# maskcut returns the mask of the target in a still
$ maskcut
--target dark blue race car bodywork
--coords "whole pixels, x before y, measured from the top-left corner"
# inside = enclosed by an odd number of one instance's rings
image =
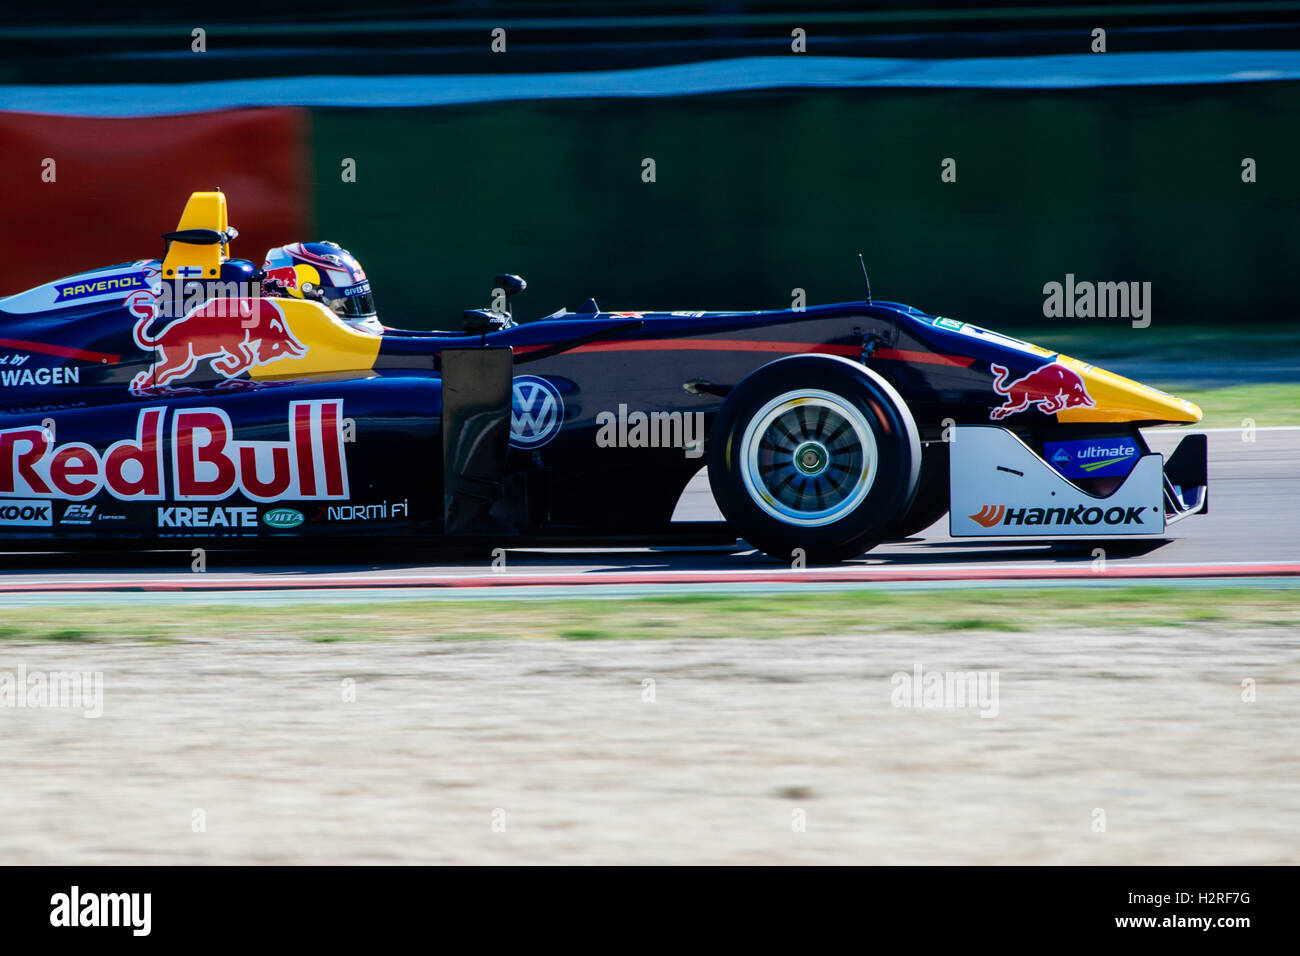
[[[467,333],[387,331],[373,343],[346,329],[315,331],[279,304],[258,330],[249,318],[210,319],[201,334],[194,309],[170,323],[152,310],[168,260],[144,260],[80,275],[0,300],[0,536],[22,542],[273,540],[358,536],[526,542],[657,542],[705,530],[733,540],[748,527],[673,525],[672,515],[684,488],[705,463],[717,418],[740,383],[785,357],[853,365],[900,396],[922,451],[944,442],[953,426],[1000,424],[1040,453],[1045,442],[1139,437],[1137,425],[1197,420],[1196,407],[1042,349],[899,304],[867,301],[763,312],[600,312],[562,313],[517,325],[489,312],[467,313]],[[874,536],[879,539],[918,503],[918,484],[948,479],[926,474],[919,457]],[[806,447],[810,470],[795,477],[815,482],[819,451]],[[1068,386],[1038,387],[1048,370]]]

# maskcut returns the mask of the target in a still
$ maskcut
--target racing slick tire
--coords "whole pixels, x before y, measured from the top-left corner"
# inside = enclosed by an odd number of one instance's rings
[[[909,538],[924,531],[948,513],[950,501],[949,459],[949,443],[945,441],[936,441],[923,444],[921,469],[916,495],[910,508],[902,517],[890,524],[884,534],[884,540],[899,540]]]
[[[802,559],[809,563],[835,562],[861,554],[883,539],[890,523],[910,508],[918,483],[922,451],[914,419],[898,392],[876,373],[842,357],[819,355],[800,355],[779,359],[751,373],[732,390],[714,422],[709,438],[708,471],[711,490],[723,515],[745,540],[781,562]]]

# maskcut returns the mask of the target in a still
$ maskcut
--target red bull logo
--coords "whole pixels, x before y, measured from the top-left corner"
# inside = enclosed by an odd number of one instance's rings
[[[0,497],[87,499],[103,491],[120,500],[222,500],[238,493],[255,501],[348,499],[349,493],[341,399],[289,402],[288,413],[288,440],[238,440],[226,411],[215,407],[179,409],[171,413],[169,430],[166,426],[167,408],[153,407],[139,411],[135,437],[116,441],[103,451],[82,442],[55,444],[51,428],[31,426],[0,431]]]
[[[1070,407],[1092,407],[1096,404],[1087,391],[1083,379],[1075,372],[1058,362],[1052,362],[1041,366],[1018,379],[1008,383],[1009,369],[993,363],[990,367],[994,374],[993,391],[1006,398],[1002,405],[991,410],[990,418],[995,421],[1026,410],[1033,404],[1043,414],[1053,414]]]
[[[136,323],[133,332],[136,343],[143,350],[156,350],[157,356],[152,368],[137,375],[131,383],[131,391],[140,394],[150,389],[164,387],[193,373],[201,360],[208,359],[211,370],[228,379],[235,377],[255,366],[262,366],[281,359],[306,355],[309,349],[293,336],[281,310],[270,300],[263,298],[213,299],[185,316],[171,323],[155,336],[149,333],[152,317],[143,317]]]
[[[266,270],[266,278],[271,281],[280,285],[285,288],[298,288],[297,274],[296,270],[291,266],[276,268]]]

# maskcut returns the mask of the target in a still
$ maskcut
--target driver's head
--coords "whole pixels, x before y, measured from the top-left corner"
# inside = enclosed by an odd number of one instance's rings
[[[263,290],[266,295],[281,295],[318,300],[331,309],[350,326],[366,331],[381,332],[383,327],[378,321],[370,286],[364,271],[356,258],[334,242],[299,242],[273,248],[268,251],[263,267]]]

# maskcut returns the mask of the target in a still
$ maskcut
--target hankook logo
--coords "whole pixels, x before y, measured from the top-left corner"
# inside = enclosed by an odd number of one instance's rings
[[[1145,524],[1143,514],[1147,509],[1143,507],[1128,507],[1116,506],[1108,508],[1080,505],[1069,507],[1033,507],[1009,508],[1004,505],[984,505],[976,513],[968,515],[971,520],[985,528],[991,528],[999,524],[1004,527],[1015,526],[1065,526],[1078,525],[1092,527],[1100,525],[1113,527]]]
[[[50,501],[0,499],[0,525],[13,526],[52,526],[52,505]]]

